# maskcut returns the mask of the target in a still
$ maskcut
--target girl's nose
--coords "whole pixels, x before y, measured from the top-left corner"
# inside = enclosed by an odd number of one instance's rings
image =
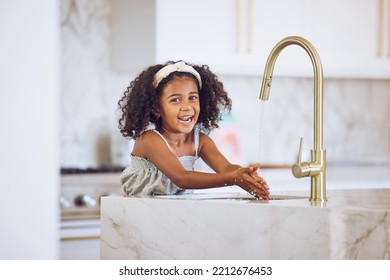
[[[191,103],[187,101],[184,101],[182,104],[181,108],[180,108],[182,111],[191,110],[193,107]]]

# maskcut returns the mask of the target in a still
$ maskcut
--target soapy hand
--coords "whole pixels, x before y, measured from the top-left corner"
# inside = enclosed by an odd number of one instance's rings
[[[266,182],[262,177],[258,175],[257,171],[261,165],[255,164],[248,167],[243,167],[236,170],[237,174],[237,179],[235,179],[235,184],[239,186],[257,198],[260,198],[266,200],[270,200],[270,195],[269,188]]]

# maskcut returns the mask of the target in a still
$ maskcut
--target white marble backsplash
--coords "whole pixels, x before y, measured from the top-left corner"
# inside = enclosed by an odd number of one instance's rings
[[[61,166],[66,167],[94,167],[127,164],[130,144],[122,139],[117,128],[117,102],[133,76],[118,74],[110,69],[110,0],[89,1],[75,0],[61,0],[61,44],[62,48],[61,99]],[[218,145],[231,160],[243,164],[255,161],[272,164],[290,164],[296,157],[300,137],[304,136],[304,147],[306,156],[312,147],[313,137],[313,82],[311,78],[278,77],[276,68],[269,101],[265,103],[258,100],[263,68],[259,70],[259,76],[219,76],[233,100],[233,108],[231,116],[222,124],[219,132],[214,133]],[[324,68],[324,147],[327,151],[328,161],[367,161],[390,160],[390,110],[390,80],[328,79]],[[261,119],[262,128],[260,133]]]
[[[246,155],[245,159],[249,162],[259,160],[264,163],[285,164],[293,162],[296,158],[298,150],[300,137],[304,138],[304,153],[308,157],[313,146],[313,123],[314,111],[313,90],[314,86],[312,78],[279,78],[275,75],[268,102],[258,100],[262,77],[221,77],[233,100],[233,113],[235,117],[234,121],[240,132],[240,139],[242,151]],[[390,110],[390,80],[364,80],[324,79],[324,124],[323,129],[324,147],[327,151],[327,161],[388,161],[390,157]]]

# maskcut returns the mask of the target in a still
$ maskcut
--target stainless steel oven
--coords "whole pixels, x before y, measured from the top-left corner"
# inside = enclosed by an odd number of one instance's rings
[[[125,196],[119,181],[120,173],[124,168],[105,168],[87,169],[63,168],[61,171],[61,186],[59,202],[61,210],[60,235],[60,259],[100,259],[100,198],[103,196]]]

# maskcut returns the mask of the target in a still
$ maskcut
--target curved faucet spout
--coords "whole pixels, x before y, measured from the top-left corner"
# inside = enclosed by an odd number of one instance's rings
[[[267,60],[265,68],[261,90],[259,99],[264,100],[268,100],[272,81],[272,77],[275,63],[279,55],[284,48],[290,45],[300,45],[309,55],[313,66],[314,74],[314,113],[315,111],[314,120],[314,149],[322,149],[323,142],[322,135],[322,128],[323,92],[323,87],[322,83],[323,77],[321,60],[316,50],[312,44],[304,38],[296,36],[291,36],[280,41],[272,50]]]
[[[268,100],[272,81],[273,70],[277,59],[282,50],[289,45],[297,45],[302,47],[310,57],[313,66],[314,74],[314,131],[313,148],[311,152],[312,158],[311,162],[297,162],[293,167],[293,173],[295,177],[300,178],[310,176],[311,178],[311,201],[325,201],[326,199],[325,177],[326,171],[326,166],[325,151],[323,148],[323,83],[322,85],[323,78],[322,67],[320,58],[316,50],[312,44],[304,38],[296,36],[292,36],[283,39],[277,43],[271,52],[267,60],[266,64],[259,98],[264,101]]]

